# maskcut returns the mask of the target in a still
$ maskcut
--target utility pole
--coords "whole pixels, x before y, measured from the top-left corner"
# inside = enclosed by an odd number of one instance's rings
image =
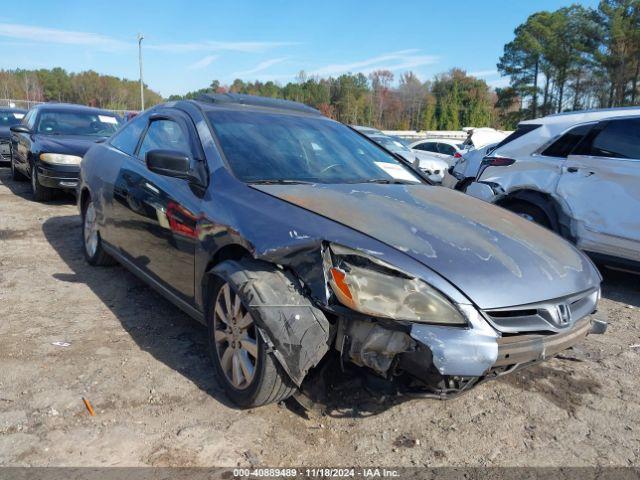
[[[144,92],[143,73],[142,50],[142,41],[144,38],[142,34],[138,33],[137,37],[138,41],[139,51],[139,76],[140,90],[141,106],[141,110],[145,110],[144,97]]]

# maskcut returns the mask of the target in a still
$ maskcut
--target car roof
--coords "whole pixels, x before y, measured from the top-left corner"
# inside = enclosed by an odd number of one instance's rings
[[[98,113],[113,116],[117,116],[115,113],[109,110],[75,104],[47,102],[35,106],[32,108],[44,111],[62,111],[77,112]]]
[[[627,116],[640,115],[640,107],[618,107],[616,108],[596,109],[558,113],[535,119],[527,120],[520,122],[521,125],[534,124],[547,125],[558,124],[569,125],[593,121],[597,121],[609,118]]]
[[[0,107],[0,111],[3,112],[7,112],[26,113],[27,111],[28,110],[18,108],[6,107]]]
[[[581,124],[590,123],[611,119],[640,118],[640,107],[621,108],[603,109],[566,113],[520,122],[519,126],[524,125],[533,125],[537,127],[494,150],[493,155],[504,156],[517,159],[534,153],[569,130]]]
[[[190,103],[194,103],[204,110],[227,109],[238,109],[244,111],[270,111],[282,113],[294,113],[315,116],[322,116],[321,112],[316,109],[302,103],[281,99],[241,94],[229,93],[217,94],[205,94],[194,100],[189,100]]]
[[[464,140],[447,139],[433,138],[428,138],[430,139],[425,139],[416,141],[411,144],[412,145],[416,145],[424,143],[443,143],[448,144],[453,146],[457,146],[463,143]]]

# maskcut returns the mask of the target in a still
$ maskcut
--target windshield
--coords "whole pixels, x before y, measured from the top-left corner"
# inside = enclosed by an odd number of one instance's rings
[[[109,136],[115,132],[119,126],[119,122],[116,116],[112,114],[104,113],[61,111],[45,111],[40,113],[38,124],[36,129],[36,133],[51,135],[100,136],[102,137]]]
[[[8,127],[19,124],[23,119],[25,114],[22,112],[12,111],[6,110],[4,111],[0,111],[0,127]]]
[[[396,159],[344,125],[321,117],[218,110],[207,113],[228,162],[235,175],[245,182],[281,183],[290,182],[335,183],[358,183],[369,182],[392,183],[421,183],[420,179]]]

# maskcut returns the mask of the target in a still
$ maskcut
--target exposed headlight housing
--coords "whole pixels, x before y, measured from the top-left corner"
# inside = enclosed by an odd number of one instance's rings
[[[371,316],[411,322],[462,326],[467,324],[465,317],[448,298],[421,280],[405,274],[377,259],[357,251],[336,245],[331,245],[324,253],[325,276],[333,292],[340,303],[353,310]]]
[[[39,157],[41,161],[52,164],[59,165],[79,165],[83,157],[79,156],[53,153],[42,153]]]

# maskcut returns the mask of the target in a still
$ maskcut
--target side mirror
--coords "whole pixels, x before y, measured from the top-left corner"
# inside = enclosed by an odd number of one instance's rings
[[[146,153],[145,158],[146,164],[149,170],[164,176],[186,179],[191,179],[190,170],[190,160],[189,156],[181,152],[170,150],[151,150]]]
[[[10,131],[14,133],[21,133],[28,134],[32,133],[30,129],[25,125],[20,124],[18,125],[14,125],[10,127]]]

